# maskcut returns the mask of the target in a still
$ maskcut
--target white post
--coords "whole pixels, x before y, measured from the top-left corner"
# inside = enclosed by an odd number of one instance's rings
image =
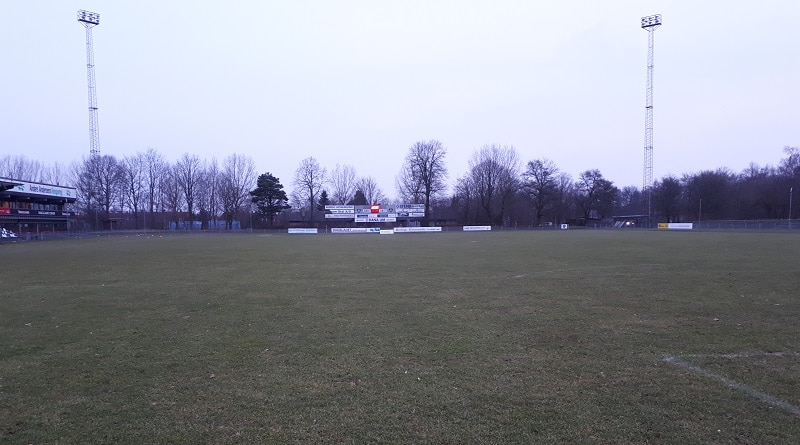
[[[698,225],[701,220],[702,210],[702,199],[699,199],[699,204],[698,221]]]

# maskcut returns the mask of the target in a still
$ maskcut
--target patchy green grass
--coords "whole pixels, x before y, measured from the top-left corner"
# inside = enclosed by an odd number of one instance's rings
[[[515,232],[372,235],[137,236],[0,245],[0,443],[46,443],[566,443],[795,443],[800,435],[800,418],[661,359],[665,355],[800,352],[800,238],[796,234],[622,231]],[[800,358],[796,356],[690,359],[694,363],[792,404],[800,404]]]

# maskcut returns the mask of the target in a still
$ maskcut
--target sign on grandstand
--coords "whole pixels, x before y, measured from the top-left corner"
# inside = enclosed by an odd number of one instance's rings
[[[15,185],[11,190],[18,193],[23,193],[33,195],[37,195],[49,197],[53,197],[76,198],[77,194],[75,188],[52,185],[22,181],[18,181],[14,180]]]

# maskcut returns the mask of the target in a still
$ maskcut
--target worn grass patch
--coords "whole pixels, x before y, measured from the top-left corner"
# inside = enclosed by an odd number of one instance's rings
[[[664,354],[734,354],[746,351],[799,352],[800,237],[787,233],[736,233],[620,231],[550,231],[530,232],[296,236],[138,236],[0,245],[0,441],[15,443],[669,443],[793,443],[800,435],[800,419],[661,359]],[[700,364],[791,403],[800,403],[797,357],[711,359]]]

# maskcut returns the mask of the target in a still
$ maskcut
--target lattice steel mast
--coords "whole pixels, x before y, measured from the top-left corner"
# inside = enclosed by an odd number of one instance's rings
[[[82,23],[86,30],[87,71],[89,114],[90,153],[93,156],[99,155],[99,135],[98,112],[97,99],[95,83],[94,58],[93,50],[92,27],[99,25],[99,14],[83,10],[79,10],[77,16],[79,22]]]
[[[645,128],[644,155],[643,192],[646,196],[647,204],[648,226],[650,222],[652,204],[653,166],[653,79],[654,57],[654,32],[660,26],[662,22],[660,13],[655,15],[649,16],[641,18],[641,27],[648,32],[647,84],[646,89]]]

